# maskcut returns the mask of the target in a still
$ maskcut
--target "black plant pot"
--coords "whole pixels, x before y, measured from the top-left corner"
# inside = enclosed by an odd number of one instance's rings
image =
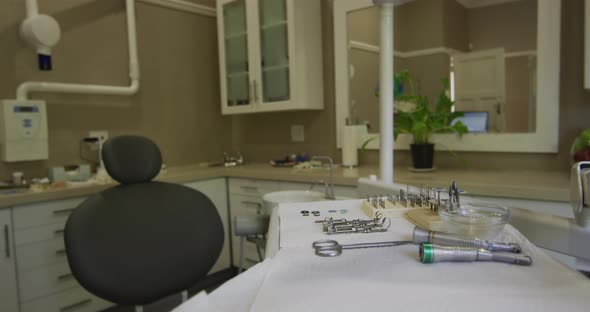
[[[411,149],[413,164],[414,168],[419,169],[428,169],[433,168],[434,144],[411,144]]]

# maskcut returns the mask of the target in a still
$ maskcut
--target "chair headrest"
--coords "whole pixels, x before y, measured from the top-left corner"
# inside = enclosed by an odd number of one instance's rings
[[[104,143],[102,151],[102,157],[106,170],[113,179],[123,184],[129,184],[147,182],[153,179],[160,172],[162,161],[160,150],[154,142],[144,137],[138,136],[125,135],[111,138]]]

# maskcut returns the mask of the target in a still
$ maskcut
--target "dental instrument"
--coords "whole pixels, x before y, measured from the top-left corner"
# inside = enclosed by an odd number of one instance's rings
[[[416,243],[424,243],[448,246],[456,246],[469,247],[494,251],[517,253],[521,253],[521,247],[515,243],[501,243],[492,241],[482,240],[476,238],[454,234],[435,231],[426,230],[416,226],[413,231],[413,241]]]
[[[498,252],[494,252],[487,250],[474,248],[454,246],[441,246],[429,244],[420,244],[419,251],[419,255],[421,263],[450,262],[463,262],[486,261],[501,262],[519,265],[525,265],[527,266],[532,264],[532,258],[525,255],[517,255],[510,253]]]
[[[341,255],[344,249],[355,249],[378,248],[389,247],[413,244],[415,243],[412,241],[394,241],[384,242],[368,243],[346,244],[343,245],[334,240],[319,240],[312,243],[312,247],[315,249],[315,255],[322,257],[333,257]]]

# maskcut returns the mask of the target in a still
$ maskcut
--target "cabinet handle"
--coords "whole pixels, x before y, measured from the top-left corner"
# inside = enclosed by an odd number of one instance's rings
[[[92,302],[92,299],[85,299],[78,302],[60,308],[60,312],[64,312],[71,311],[78,308],[88,304]]]
[[[71,208],[67,209],[62,209],[53,211],[54,216],[55,215],[68,214],[75,210],[77,208]]]
[[[244,205],[251,205],[260,206],[262,205],[258,202],[250,201],[242,201],[241,203]]]
[[[248,186],[244,185],[239,187],[242,189],[249,190],[258,190],[258,187],[252,186]]]
[[[10,250],[10,246],[9,231],[9,227],[6,223],[4,226],[4,234],[5,252],[5,256],[6,258],[10,258],[11,257]]]
[[[66,273],[68,274],[59,275],[57,278],[59,282],[71,279],[73,276],[73,274],[71,273]]]
[[[60,249],[55,252],[55,253],[57,256],[61,256],[66,254],[66,253],[65,249]]]
[[[63,235],[65,231],[64,229],[57,229],[59,230],[55,230],[54,233],[56,235]]]

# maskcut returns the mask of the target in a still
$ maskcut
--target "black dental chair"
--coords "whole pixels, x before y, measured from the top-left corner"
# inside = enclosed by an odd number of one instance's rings
[[[73,275],[84,288],[97,296],[120,305],[131,305],[141,310],[141,306],[187,289],[204,277],[215,263],[222,249],[224,238],[222,221],[214,205],[209,198],[200,192],[182,185],[151,181],[160,171],[162,160],[160,152],[155,143],[146,138],[137,136],[118,136],[110,139],[104,143],[102,154],[106,170],[112,178],[121,184],[90,197],[77,207],[67,220],[64,237],[68,261]]]

